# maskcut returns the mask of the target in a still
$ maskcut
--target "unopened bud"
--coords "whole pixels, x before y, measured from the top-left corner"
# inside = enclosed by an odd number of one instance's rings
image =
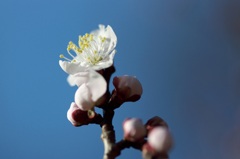
[[[140,82],[136,77],[132,76],[124,75],[125,76],[115,77],[114,76],[113,83],[115,87],[115,90],[117,94],[118,97],[125,101],[135,101],[139,100],[142,94],[142,86]]]
[[[144,124],[143,124],[141,119],[135,118],[129,118],[131,119],[127,119],[123,122],[124,138],[124,139],[129,141],[134,142],[140,140],[144,138],[146,134],[146,130]]]
[[[148,135],[148,142],[151,147],[156,151],[159,153],[166,153],[172,148],[173,140],[172,142],[172,137],[170,133],[168,128],[160,126],[158,127],[154,127],[156,128],[152,129]]]
[[[68,111],[67,112],[67,117],[70,122],[75,126],[79,126],[84,125],[89,123],[89,117],[90,119],[88,112],[89,111],[84,111],[79,108],[74,102],[72,102],[70,107]],[[91,116],[93,116],[92,114]]]
[[[161,118],[157,116],[154,117],[150,119],[149,119],[145,125],[146,125],[146,129],[149,131],[150,131],[154,128],[160,126],[166,127],[167,129],[168,126],[166,122]]]

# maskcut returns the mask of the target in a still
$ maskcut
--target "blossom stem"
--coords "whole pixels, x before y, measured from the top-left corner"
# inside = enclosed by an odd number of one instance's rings
[[[111,76],[116,70],[113,64],[111,67],[105,69],[104,72],[104,76],[107,83],[109,86]]]
[[[113,92],[110,99],[108,104],[110,108],[111,107],[113,108],[111,109],[116,109],[120,107],[124,102],[124,101],[118,98],[116,91],[113,91]]]
[[[114,147],[112,153],[115,154],[115,157],[120,155],[122,150],[126,149],[124,148],[128,148],[132,147],[141,151],[142,150],[142,146],[146,143],[146,140],[142,140],[138,142],[131,142],[126,140],[122,140],[118,142],[114,145]]]
[[[103,109],[103,119],[102,132],[101,137],[103,141],[104,147],[104,154],[103,159],[114,159],[115,157],[111,155],[111,153],[113,146],[115,143],[115,133],[114,128],[112,124],[112,120],[114,115],[114,111],[111,109]]]
[[[94,118],[90,121],[90,123],[100,125],[100,126],[103,125],[103,118],[100,114],[96,114]]]

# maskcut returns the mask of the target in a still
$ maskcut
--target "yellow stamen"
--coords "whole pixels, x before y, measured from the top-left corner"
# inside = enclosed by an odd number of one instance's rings
[[[106,37],[102,38],[101,42],[104,43],[106,41]]]
[[[59,58],[63,58],[70,62],[75,63],[73,62],[78,62],[78,60],[74,60],[77,58],[71,54],[71,50],[72,50],[79,56],[85,60],[89,63],[93,65],[95,65],[97,64],[103,59],[98,50],[99,49],[97,46],[100,42],[101,44],[101,48],[102,48],[106,40],[106,37],[104,37],[100,36],[96,37],[92,34],[86,33],[85,35],[81,36],[79,36],[78,43],[78,45],[74,44],[71,40],[69,43],[67,47],[67,50],[69,54],[73,59],[71,59],[71,60],[63,56],[65,55],[61,54]],[[79,60],[80,63],[83,60]],[[100,39],[97,39],[98,38]]]
[[[64,58],[64,55],[62,54],[59,55],[60,58]]]
[[[67,58],[62,54],[60,54],[59,57],[64,59],[68,61],[72,61],[71,60]]]
[[[90,41],[94,40],[93,39],[93,34],[90,34]]]

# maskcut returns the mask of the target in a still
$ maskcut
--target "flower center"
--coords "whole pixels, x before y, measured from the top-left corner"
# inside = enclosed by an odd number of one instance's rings
[[[71,60],[67,58],[62,54],[61,53],[60,58],[63,58],[68,61],[73,62],[83,62],[87,63],[91,65],[95,65],[99,63],[100,61],[104,59],[107,54],[106,54],[108,42],[106,37],[98,36],[91,34],[86,33],[84,36],[79,36],[78,45],[80,46],[78,46],[71,41],[69,43],[67,48],[68,54],[74,59],[72,60]],[[73,56],[71,52],[70,53],[71,50],[75,52],[77,56]]]

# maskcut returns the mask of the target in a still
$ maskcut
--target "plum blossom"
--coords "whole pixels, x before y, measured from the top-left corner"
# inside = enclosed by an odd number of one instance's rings
[[[104,25],[99,25],[99,29],[95,30],[90,33],[91,34],[87,33],[84,35],[79,37],[78,45],[74,44],[71,40],[69,43],[67,49],[68,54],[70,55],[72,59],[70,59],[61,54],[60,58],[66,59],[64,61],[60,60],[59,59],[59,64],[63,70],[67,73],[72,75],[77,73],[91,69],[95,70],[99,70],[104,69],[110,67],[113,63],[113,59],[116,52],[115,48],[117,43],[117,38],[113,30],[109,24],[106,29]]]
[[[127,119],[123,122],[124,138],[124,139],[129,141],[134,142],[144,138],[146,134],[146,130],[144,124],[143,124],[141,119],[135,118],[129,118],[131,119]]]

